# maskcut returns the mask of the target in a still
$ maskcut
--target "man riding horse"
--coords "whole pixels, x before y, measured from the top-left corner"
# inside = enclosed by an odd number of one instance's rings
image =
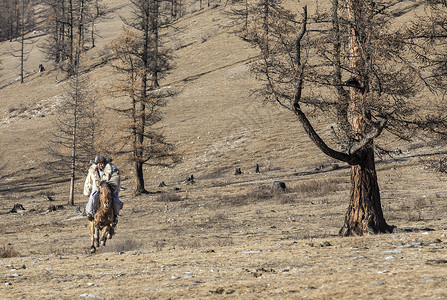
[[[94,162],[89,169],[84,186],[84,195],[89,196],[89,200],[86,206],[86,210],[89,221],[92,221],[99,206],[99,187],[101,182],[107,182],[112,189],[113,206],[114,214],[113,226],[112,229],[115,229],[118,219],[119,212],[123,206],[123,202],[119,201],[120,181],[120,174],[118,168],[104,157],[102,156],[96,156]]]

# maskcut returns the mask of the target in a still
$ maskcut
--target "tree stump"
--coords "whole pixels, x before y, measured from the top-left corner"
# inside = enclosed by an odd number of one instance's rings
[[[161,181],[158,186],[159,187],[166,187],[167,186],[164,181]]]
[[[287,188],[285,183],[281,181],[274,181],[272,187],[273,191],[275,192],[280,191],[284,192],[287,191]]]
[[[18,213],[16,212],[21,211],[25,210],[25,209],[22,204],[14,204],[13,208],[10,211],[10,213]]]
[[[48,210],[49,212],[56,211],[61,209],[65,209],[66,208],[62,205],[55,205],[51,204],[50,206],[49,204]]]
[[[183,184],[194,184],[195,182],[193,174],[191,174],[186,180],[181,183]]]
[[[439,166],[438,171],[440,172],[447,173],[447,157],[441,157],[439,160]]]

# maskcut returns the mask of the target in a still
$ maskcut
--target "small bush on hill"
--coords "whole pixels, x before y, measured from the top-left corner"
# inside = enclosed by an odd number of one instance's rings
[[[7,246],[0,247],[0,258],[6,258],[15,257],[19,256],[19,254],[11,245],[7,245]]]

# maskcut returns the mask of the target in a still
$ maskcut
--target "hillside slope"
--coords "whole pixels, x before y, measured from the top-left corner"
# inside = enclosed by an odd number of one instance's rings
[[[68,83],[61,74],[51,70],[30,75],[22,86],[15,81],[15,62],[6,53],[10,43],[0,44],[4,68],[0,80],[0,199],[0,252],[4,278],[0,287],[0,299],[68,299],[92,297],[106,299],[195,299],[199,298],[280,299],[370,298],[375,299],[447,298],[445,287],[447,255],[447,207],[444,175],[436,171],[432,164],[445,154],[445,149],[429,147],[423,143],[399,144],[385,136],[381,144],[397,151],[395,157],[378,158],[377,168],[384,214],[388,223],[397,227],[395,234],[346,238],[336,236],[343,223],[349,193],[349,166],[326,158],[308,138],[294,116],[263,100],[251,92],[260,86],[249,66],[259,53],[229,31],[229,20],[223,3],[199,11],[196,5],[170,29],[170,43],[174,49],[176,68],[160,83],[180,92],[163,107],[164,118],[159,127],[184,159],[173,168],[154,167],[145,169],[146,187],[151,194],[134,196],[132,167],[119,157],[113,159],[122,172],[124,191],[119,195],[125,204],[120,217],[116,235],[94,255],[89,254],[90,241],[86,217],[68,205],[68,179],[51,176],[42,165],[51,158],[46,154],[50,132],[54,127],[56,106],[60,105]],[[112,98],[108,92],[118,76],[109,64],[101,64],[106,45],[118,35],[122,26],[119,16],[129,14],[129,8],[125,0],[107,0],[111,14],[98,25],[100,36],[96,48],[88,51],[83,59],[89,67],[86,72],[99,95],[98,104],[105,108],[122,106],[126,99]],[[331,142],[330,125],[317,112],[311,120],[324,139]],[[88,199],[82,195],[83,178],[78,178],[75,203],[81,210]],[[36,46],[26,63],[30,71],[43,61]],[[272,189],[272,182],[284,181],[289,189],[279,192]],[[119,123],[123,119],[104,108],[105,119]],[[188,185],[181,182],[192,173],[197,179],[195,184]],[[9,213],[15,203],[23,204],[25,211]],[[235,177],[234,168],[241,168],[244,173]],[[48,209],[50,205],[64,205],[55,211]],[[254,173],[255,164],[260,164],[261,174]],[[103,139],[115,133],[103,130]],[[159,181],[165,181],[168,187],[158,188]],[[315,1],[301,1],[309,4],[314,10]]]
[[[257,52],[241,39],[230,33],[229,18],[225,15],[223,6],[216,6],[209,9],[186,15],[174,24],[176,30],[172,29],[169,44],[177,49],[174,54],[176,67],[162,82],[162,86],[169,86],[179,92],[178,96],[168,101],[168,105],[164,110],[164,118],[160,126],[169,141],[175,144],[178,152],[183,156],[183,162],[173,170],[146,169],[146,178],[151,184],[160,177],[185,176],[191,173],[205,175],[221,169],[231,173],[233,168],[252,169],[256,163],[269,167],[298,167],[303,163],[313,166],[324,158],[305,136],[292,115],[284,113],[272,104],[264,104],[262,99],[251,92],[260,86],[249,69],[249,64],[256,58]],[[64,74],[51,70],[49,64],[45,73],[31,73],[22,85],[11,80],[15,77],[14,59],[4,54],[3,59],[3,69],[0,110],[1,126],[0,138],[3,142],[2,161],[6,162],[6,175],[20,170],[43,172],[42,163],[51,159],[47,152],[51,132],[55,127],[55,108],[61,104],[68,87]],[[86,73],[99,96],[99,107],[119,107],[126,104],[125,99],[113,98],[108,91],[118,77],[109,64],[101,65],[101,58],[108,43],[119,34],[122,24],[119,16],[128,14],[129,7],[119,2],[109,1],[110,15],[97,26],[101,37],[97,42],[97,47],[88,51],[83,58],[84,64],[91,67]],[[29,71],[42,62],[42,52],[35,46],[24,68]],[[117,115],[110,115],[110,111],[104,110],[104,120],[117,119]],[[3,43],[1,49],[5,54],[11,43]],[[131,168],[122,166],[123,173],[130,176]],[[110,131],[104,131],[104,139],[115,133]],[[38,37],[36,45],[43,44],[43,37]],[[316,154],[310,156],[305,154],[308,149]],[[114,158],[120,163],[125,163],[119,158]]]

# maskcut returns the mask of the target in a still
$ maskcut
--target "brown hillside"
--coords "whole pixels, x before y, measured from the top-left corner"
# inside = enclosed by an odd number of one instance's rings
[[[176,22],[176,30],[170,29],[170,44],[174,49],[176,68],[161,83],[180,92],[163,108],[164,118],[159,126],[184,159],[173,168],[147,167],[144,174],[149,195],[134,197],[132,167],[118,157],[113,159],[122,172],[124,190],[120,195],[125,204],[115,237],[94,255],[89,254],[89,236],[86,218],[67,205],[69,186],[67,179],[50,176],[43,166],[50,158],[47,151],[51,131],[54,127],[56,106],[60,104],[68,84],[63,75],[48,67],[44,73],[34,73],[43,57],[35,45],[24,68],[30,73],[22,86],[17,80],[17,59],[7,54],[13,43],[3,42],[0,48],[3,69],[0,74],[0,257],[3,279],[0,289],[0,299],[73,299],[91,297],[106,299],[201,299],[205,298],[272,299],[323,299],[328,298],[421,299],[447,298],[445,286],[447,255],[447,212],[446,175],[436,171],[436,163],[445,153],[445,148],[431,147],[421,142],[402,144],[385,136],[380,144],[397,150],[395,157],[384,156],[377,165],[384,214],[388,223],[398,227],[394,234],[348,238],[336,236],[342,224],[349,194],[349,166],[326,158],[307,137],[295,117],[251,93],[260,84],[248,68],[259,53],[231,32],[223,3],[198,11],[198,4],[189,7],[187,14]],[[108,107],[119,107],[125,100],[111,97],[108,93],[117,76],[109,64],[101,64],[106,45],[118,35],[123,25],[118,15],[127,15],[130,9],[124,0],[107,0],[111,13],[97,26],[100,33],[96,47],[85,54],[86,72],[100,95],[99,104]],[[311,119],[321,136],[331,143],[330,125],[317,114]],[[88,199],[82,195],[83,177],[76,184],[75,204],[82,208]],[[288,192],[273,192],[270,187],[275,180],[285,181]],[[197,179],[195,185],[185,185],[181,182],[192,173]],[[23,204],[25,211],[9,213],[15,203]],[[48,212],[49,204],[64,205],[64,209]],[[315,7],[315,1],[300,1],[310,5],[310,13]],[[120,120],[107,110],[107,120]],[[245,174],[233,176],[236,167],[240,167]],[[115,132],[104,129],[104,140]],[[255,163],[260,165],[261,174],[254,174]],[[156,188],[162,179],[169,187]],[[37,44],[44,38],[36,35]],[[46,200],[49,194],[55,201]]]

